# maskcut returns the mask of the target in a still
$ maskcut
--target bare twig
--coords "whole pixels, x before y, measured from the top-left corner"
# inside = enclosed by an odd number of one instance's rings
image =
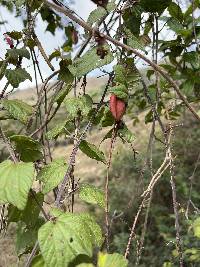
[[[35,255],[39,247],[39,242],[37,241],[34,246],[31,252],[31,253],[28,258],[24,266],[25,267],[30,267],[32,262],[33,258]]]
[[[107,253],[109,250],[109,238],[110,234],[109,211],[109,174],[112,158],[113,151],[115,142],[116,141],[117,127],[117,123],[115,123],[112,133],[112,135],[110,143],[109,155],[107,164],[107,168],[105,182],[105,201],[106,205],[105,210],[105,214],[106,232],[106,243]]]

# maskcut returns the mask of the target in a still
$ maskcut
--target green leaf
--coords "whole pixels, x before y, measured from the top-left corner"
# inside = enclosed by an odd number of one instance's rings
[[[130,131],[126,125],[124,123],[123,127],[118,130],[118,133],[121,139],[128,143],[132,143],[135,139],[135,138],[134,134]]]
[[[193,222],[193,226],[194,236],[197,236],[195,237],[200,238],[200,217],[198,218]]]
[[[139,49],[145,52],[146,52],[145,49],[145,48],[138,38],[132,34],[130,30],[128,29],[126,29],[124,30],[127,38],[127,44],[130,46],[135,49]]]
[[[21,210],[25,208],[27,202],[28,196],[29,191],[32,185],[34,177],[34,168],[32,163],[25,163],[21,162],[15,164],[9,160],[7,160],[0,163],[0,203],[3,204],[9,203],[12,204]]]
[[[99,6],[99,7],[91,12],[88,18],[87,23],[91,25],[93,25],[93,23],[95,23],[99,21],[100,21],[100,19],[107,15],[107,12],[111,12],[116,8],[116,4],[114,2],[110,2],[110,4],[109,2],[106,8],[108,10],[105,10],[105,8]]]
[[[8,64],[6,60],[2,61],[0,61],[0,80],[4,77],[6,69]]]
[[[28,251],[32,246],[33,248],[35,241],[36,243],[37,237],[37,232],[32,231],[28,231],[25,224],[21,222],[18,222],[17,226],[16,235],[16,248],[17,256],[19,257],[25,253],[28,253]]]
[[[146,115],[145,118],[145,124],[149,123],[153,121],[153,113],[151,109]]]
[[[57,266],[61,267],[65,267],[79,255],[82,254],[91,257],[93,250],[93,246],[100,247],[103,241],[100,227],[96,223],[93,218],[89,215],[84,213],[80,214],[64,213],[58,210],[54,209],[50,213],[55,217],[50,221],[48,222],[40,228],[38,233],[38,237],[40,248],[46,264],[49,267],[53,267]]]
[[[81,151],[89,157],[98,161],[100,161],[104,163],[106,163],[106,160],[103,152],[98,149],[94,144],[89,143],[85,140],[81,141],[81,143],[79,147]]]
[[[101,142],[101,143],[107,139],[112,138],[113,131],[113,127],[111,130],[109,130],[103,138]]]
[[[10,57],[14,59],[17,59],[18,57],[19,56],[23,58],[24,57],[28,59],[30,59],[30,54],[28,50],[24,47],[23,48],[17,49],[16,48],[12,49],[8,49],[7,51]]]
[[[114,69],[115,75],[114,81],[118,83],[125,84],[126,84],[127,80],[126,82],[126,69],[124,68],[125,67],[119,64],[118,64],[112,69]]]
[[[78,111],[80,110],[79,105],[80,107],[80,99],[78,98],[69,98],[65,100],[64,103],[67,110],[70,116],[71,117],[73,118],[77,116]]]
[[[126,86],[122,84],[118,85],[117,85],[109,88],[109,93],[114,94],[119,98],[125,101],[126,103],[128,100],[128,91]]]
[[[180,85],[181,90],[185,95],[185,96],[189,98],[192,97],[194,89],[194,87],[195,83],[193,79],[189,79],[185,81]]]
[[[93,101],[91,97],[89,95],[85,94],[85,95],[81,97],[80,102],[80,109],[83,116],[87,116],[91,110],[92,109]]]
[[[171,18],[167,21],[167,24],[171,30],[173,30],[175,33],[180,34],[184,29],[183,25],[181,24],[180,23],[177,19]]]
[[[4,120],[13,119],[13,118],[9,113],[8,111],[4,110],[0,110],[0,120]]]
[[[14,3],[18,9],[19,8],[20,8],[25,5],[25,1],[27,0],[15,0]]]
[[[73,85],[69,84],[65,86],[64,86],[58,93],[55,97],[54,102],[57,102],[58,105],[62,105],[61,104],[64,100],[66,96],[67,96],[70,91],[72,87],[72,86]]]
[[[31,106],[24,102],[20,100],[6,100],[6,99],[2,101],[1,102],[3,106],[9,113],[14,119],[16,119],[25,124],[27,124],[29,118],[33,111],[33,109]]]
[[[62,122],[58,123],[55,127],[48,131],[46,134],[47,139],[51,140],[56,138],[61,134],[65,132],[65,130],[64,132],[67,121]]]
[[[105,49],[107,49],[108,53],[103,60],[97,54],[96,48],[94,48],[86,52],[82,57],[75,60],[72,65],[69,66],[69,69],[73,75],[79,78],[85,75],[95,69],[101,67],[110,63],[114,60],[113,55],[110,51],[110,49],[109,45],[104,45]]]
[[[33,162],[37,160],[42,159],[43,155],[41,151],[41,144],[37,141],[35,140],[30,137],[23,135],[14,135],[10,137],[10,140],[15,143],[15,146],[16,150],[20,155],[20,159],[25,162]]]
[[[153,12],[158,12],[160,14],[171,4],[172,0],[156,0],[149,2],[149,0],[141,0],[140,3],[140,4],[145,11],[148,12],[155,13]]]
[[[104,114],[101,120],[101,126],[103,127],[112,126],[115,122],[115,120],[109,108],[107,107],[105,107]]]
[[[55,58],[60,58],[61,56],[61,52],[58,50],[54,50],[56,51],[53,51],[51,55],[49,57],[49,61],[50,61]]]
[[[60,158],[53,161],[49,164],[42,168],[42,169],[38,174],[37,179],[43,182],[43,185],[42,192],[45,194],[49,192],[57,186],[63,180],[67,169],[67,165],[65,160],[64,158]]]
[[[47,267],[42,256],[43,255],[36,255],[38,256],[34,257],[32,262],[31,267]]]
[[[28,79],[31,81],[32,81],[32,77],[30,75],[25,69],[21,68],[15,68],[17,69],[12,70],[14,69],[6,69],[5,74],[5,76],[10,84],[15,88],[19,88],[18,87],[21,82],[23,82]]]
[[[101,20],[101,18],[103,18],[107,13],[105,9],[105,8],[99,6],[99,7],[91,12],[88,18],[87,23],[91,25],[93,25],[93,23],[95,23]]]
[[[183,60],[184,60],[189,63],[190,63],[193,68],[198,69],[200,68],[200,59],[199,61],[200,57],[199,54],[197,52],[191,51],[193,52],[188,52],[183,54]]]
[[[40,209],[37,204],[36,206],[35,198],[31,195],[33,194],[29,194],[27,204],[26,202],[26,206],[22,211],[17,208],[17,207],[10,205],[9,204],[8,211],[8,223],[12,222],[16,222],[21,221],[25,223],[27,227],[31,228],[35,227],[36,223],[37,223],[40,212]],[[36,196],[38,203],[42,206],[44,198],[44,196],[42,193],[38,193],[34,195]]]
[[[124,257],[123,255],[117,253],[111,254],[105,254],[100,252],[98,256],[98,267],[126,267],[128,266],[128,262]]]
[[[92,185],[86,184],[82,184],[84,185],[81,185],[79,193],[79,197],[84,201],[91,204],[96,204],[101,207],[104,208],[105,208],[105,200],[103,191]]]
[[[149,80],[151,80],[151,76],[154,75],[155,71],[150,69],[148,71],[147,69],[147,74],[146,75]]]
[[[44,220],[42,220],[33,228],[27,228],[27,226],[22,222],[18,222],[17,226],[16,237],[16,250],[18,257],[23,256],[21,255],[26,254],[31,251],[34,246],[34,245],[37,240],[38,229],[39,229],[44,222]]]
[[[82,112],[80,113],[84,116],[87,116],[89,113],[91,111],[93,102],[91,97],[87,94],[79,98],[69,98],[65,100],[65,105],[70,116],[73,118],[77,116],[78,112]]]
[[[172,17],[176,19],[180,22],[184,21],[183,20],[183,14],[181,9],[180,6],[173,2],[169,5],[168,9],[169,13]]]
[[[134,7],[132,8],[126,8],[122,13],[122,15],[124,22],[125,27],[129,29],[131,32],[133,34],[139,38],[141,25],[142,15],[143,17],[142,13],[143,11],[140,5],[134,5]]]
[[[7,35],[13,39],[16,40],[18,40],[22,38],[22,32],[14,31],[10,32],[7,32]]]
[[[68,67],[69,65],[67,61],[63,60],[61,60],[60,64],[59,62],[60,67],[59,76],[58,74],[58,79],[63,81],[67,84],[71,84],[73,82],[74,78]]]

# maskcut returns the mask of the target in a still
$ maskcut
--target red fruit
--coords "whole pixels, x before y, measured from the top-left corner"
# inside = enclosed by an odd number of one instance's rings
[[[14,48],[14,44],[12,39],[6,35],[4,35],[5,37],[5,39],[7,43],[10,47],[11,49]]]
[[[113,94],[112,94],[110,98],[110,110],[112,114],[116,121],[120,121],[123,116],[125,112],[126,108],[125,102],[121,99],[117,98],[117,96]]]

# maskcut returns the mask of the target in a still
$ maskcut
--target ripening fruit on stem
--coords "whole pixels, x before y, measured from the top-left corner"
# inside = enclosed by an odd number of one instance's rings
[[[113,116],[117,122],[120,121],[124,114],[126,109],[126,105],[124,101],[121,99],[117,98],[117,96],[113,94],[112,94],[110,98],[110,110]]]
[[[5,39],[7,43],[10,47],[12,50],[14,48],[14,44],[12,39],[5,34],[4,33]]]

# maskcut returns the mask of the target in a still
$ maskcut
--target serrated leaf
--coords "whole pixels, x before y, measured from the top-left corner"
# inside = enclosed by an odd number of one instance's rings
[[[58,123],[55,127],[48,131],[46,134],[47,139],[51,140],[56,138],[61,134],[64,132],[65,126],[67,122],[66,121]]]
[[[86,184],[82,184],[79,191],[79,197],[84,201],[91,204],[96,204],[101,207],[104,208],[105,208],[105,200],[103,191],[92,185]]]
[[[42,158],[43,156],[42,152],[41,151],[41,144],[37,141],[33,139],[30,137],[22,135],[14,135],[10,137],[9,137],[11,141],[15,143],[15,146],[16,150],[20,155],[20,159],[25,162],[33,162]]]
[[[64,103],[67,110],[69,114],[72,118],[77,116],[78,111],[81,109],[79,109],[80,103],[80,99],[78,98],[69,98],[67,99],[66,99]]]
[[[29,118],[33,111],[33,109],[31,106],[24,102],[20,100],[6,100],[6,99],[1,102],[3,106],[9,113],[12,117],[16,119],[25,124],[28,122]]]
[[[93,23],[95,23],[99,21],[100,21],[100,19],[107,15],[107,12],[111,12],[116,8],[116,4],[114,2],[110,2],[110,4],[109,2],[107,6],[105,11],[105,8],[99,6],[99,7],[96,8],[98,9],[93,10],[90,14],[87,21],[88,24],[93,25]]]
[[[65,159],[63,158],[59,159],[57,159],[53,161],[49,164],[42,168],[42,169],[38,174],[37,179],[43,182],[43,185],[42,192],[45,194],[49,192],[57,186],[63,180],[67,169],[67,165]]]
[[[139,49],[145,52],[146,52],[145,49],[145,48],[138,38],[132,34],[130,30],[128,29],[123,30],[125,31],[127,39],[127,44],[133,48],[135,49]]]
[[[127,267],[128,265],[128,260],[125,259],[123,255],[117,253],[111,254],[105,254],[100,252],[98,255],[98,267]]]
[[[81,151],[89,157],[98,161],[100,161],[104,163],[106,163],[106,160],[103,152],[98,149],[95,145],[90,143],[85,140],[81,141],[81,143],[79,147]]]
[[[126,84],[127,80],[126,82],[126,70],[122,65],[118,64],[119,65],[114,66],[114,69],[113,67],[115,74],[115,76],[114,81],[118,83],[125,84]]]
[[[32,81],[32,77],[30,75],[25,69],[21,68],[15,68],[17,69],[12,70],[14,69],[6,69],[5,74],[5,76],[10,84],[15,88],[19,88],[18,87],[21,82],[23,82],[28,79],[31,81]]]
[[[91,25],[93,25],[93,23],[95,23],[105,16],[107,13],[105,9],[105,8],[99,6],[99,7],[91,12],[88,18],[87,23]]]
[[[23,210],[25,207],[27,202],[28,196],[29,191],[32,185],[34,177],[34,168],[32,163],[24,163],[22,162],[18,163],[14,163],[9,160],[7,160],[0,163],[0,203],[3,204],[9,203],[17,207],[18,209]]]
[[[24,47],[24,48],[17,49],[17,48],[12,49],[8,49],[7,52],[10,57],[14,59],[17,59],[18,57],[19,56],[23,58],[24,57],[28,59],[30,59],[30,54],[28,50]]]
[[[105,49],[107,49],[108,53],[105,57],[106,58],[102,59],[97,55],[97,51],[96,48],[94,48],[86,52],[82,57],[75,60],[72,65],[69,66],[69,69],[73,75],[79,78],[85,75],[95,69],[111,63],[114,60],[113,55],[110,51],[110,49],[109,45],[104,45]]]
[[[118,98],[123,99],[126,103],[128,100],[128,91],[126,86],[122,84],[118,85],[117,85],[109,88],[109,93],[111,94],[115,94]]]
[[[93,102],[91,97],[87,94],[86,94],[80,98],[80,109],[83,116],[87,116],[91,110],[92,108]]]
[[[91,258],[93,250],[93,246],[101,247],[102,241],[102,235],[100,227],[96,223],[92,217],[88,214],[80,214],[64,213],[58,210],[54,209],[50,212],[54,216],[53,220],[48,222],[39,229],[38,236],[39,243],[42,254],[46,264],[49,267],[53,267],[57,266],[61,267],[65,267],[79,255],[81,254],[90,256]]]
[[[69,98],[65,100],[65,105],[70,116],[73,118],[77,116],[78,112],[82,112],[80,113],[84,116],[87,116],[92,108],[93,101],[92,100],[90,96],[86,94],[86,95],[83,96],[79,98]]]

